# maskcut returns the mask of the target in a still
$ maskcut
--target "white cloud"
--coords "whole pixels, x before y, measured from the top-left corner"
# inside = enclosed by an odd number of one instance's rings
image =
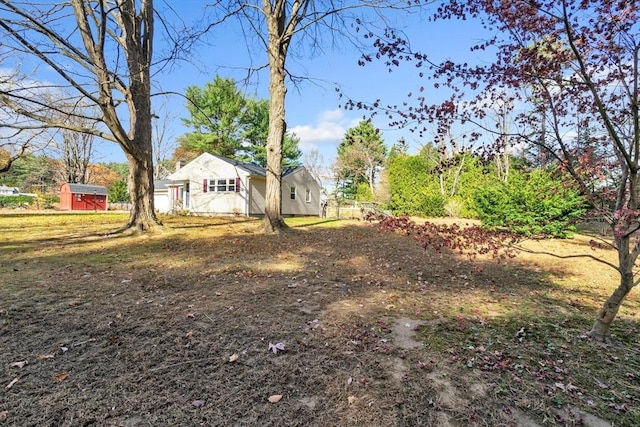
[[[326,157],[331,157],[335,156],[336,148],[344,136],[347,129],[355,125],[359,121],[347,118],[342,110],[338,109],[321,111],[314,123],[310,124],[297,125],[289,129],[289,130],[297,135],[300,139],[299,147],[303,152],[307,153],[314,149],[317,150]]]

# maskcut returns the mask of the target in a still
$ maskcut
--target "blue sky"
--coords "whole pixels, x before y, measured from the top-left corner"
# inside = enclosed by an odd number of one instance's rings
[[[360,53],[346,42],[323,48],[324,52],[312,56],[302,53],[309,48],[295,44],[295,38],[287,65],[296,75],[310,78],[294,87],[291,83],[288,88],[286,110],[288,128],[299,136],[302,153],[308,153],[313,149],[318,150],[328,164],[335,158],[337,146],[348,128],[356,125],[366,113],[359,111],[349,111],[339,108],[340,101],[335,90],[337,85],[354,100],[371,101],[380,98],[383,104],[403,103],[408,92],[415,92],[419,86],[429,87],[431,83],[419,80],[415,67],[406,65],[390,74],[380,61],[361,67],[357,64]],[[248,54],[245,40],[236,24],[231,23],[212,33],[208,44],[198,47],[193,61],[179,63],[169,71],[157,76],[155,83],[157,90],[184,92],[189,85],[203,86],[217,75],[242,80],[246,75],[248,65],[261,65],[264,61],[264,53],[253,52],[253,64]],[[470,56],[468,48],[479,38],[480,26],[467,21],[431,23],[416,14],[408,18],[404,17],[400,26],[409,36],[414,49],[427,53],[434,61]],[[180,118],[187,116],[184,100],[178,97],[169,97],[164,102],[170,116],[175,117],[171,122],[168,134],[173,140],[189,130],[181,125]],[[390,129],[384,117],[374,119],[374,124],[381,130],[388,147],[402,136],[409,142],[411,150],[415,151],[430,139],[420,139],[407,131]],[[245,88],[247,95],[268,98],[268,76],[264,71]],[[101,147],[98,161],[125,161],[120,148],[113,143]],[[193,16],[200,16],[202,12],[201,2],[189,0],[181,3],[181,13],[186,23]],[[426,97],[436,100],[448,95],[428,88]]]

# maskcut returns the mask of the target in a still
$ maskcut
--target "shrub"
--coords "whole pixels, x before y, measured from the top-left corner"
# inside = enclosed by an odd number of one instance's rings
[[[359,183],[356,189],[355,198],[356,201],[373,201],[374,199],[373,194],[369,185],[368,182],[361,182],[363,183]]]
[[[444,200],[440,192],[436,176],[431,173],[433,167],[427,159],[422,156],[401,156],[393,159],[388,166],[389,185],[391,195],[389,205],[394,214],[401,214],[406,213],[411,215],[432,216],[444,216],[446,213],[444,209]]]
[[[130,198],[127,187],[127,183],[123,180],[119,180],[114,182],[108,190],[108,198],[109,202],[114,203],[120,203],[129,202]]]
[[[514,232],[527,235],[550,235],[558,237],[565,237],[574,230],[574,222],[585,212],[586,202],[576,189],[568,186],[547,170],[537,169],[529,173],[515,172],[511,174],[509,182],[494,180],[484,187],[477,189],[474,195],[474,204],[480,219],[484,225],[490,228],[505,227]]]
[[[2,195],[0,198],[0,208],[17,208],[29,206],[31,204],[36,200],[33,196],[19,195]]]

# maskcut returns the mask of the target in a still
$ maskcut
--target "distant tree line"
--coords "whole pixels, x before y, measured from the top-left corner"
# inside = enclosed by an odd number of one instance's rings
[[[480,219],[484,226],[492,228],[505,227],[515,232],[530,235],[551,235],[563,237],[572,231],[576,222],[589,208],[587,201],[580,193],[578,186],[564,174],[560,162],[540,162],[537,157],[525,152],[505,156],[499,153],[489,157],[467,150],[455,150],[454,145],[430,142],[424,145],[417,154],[409,155],[406,140],[400,139],[388,151],[381,132],[374,128],[370,121],[364,121],[347,131],[337,150],[337,159],[333,168],[335,186],[333,197],[341,201],[375,201],[395,215],[406,214],[425,217],[451,217]]]

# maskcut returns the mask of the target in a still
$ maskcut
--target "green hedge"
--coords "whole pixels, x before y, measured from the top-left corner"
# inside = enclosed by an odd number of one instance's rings
[[[0,195],[0,208],[16,208],[28,206],[36,201],[36,197],[23,195]]]
[[[560,237],[565,237],[574,230],[574,223],[585,211],[586,204],[584,198],[574,189],[566,185],[549,171],[537,169],[529,173],[513,171],[507,183],[496,179],[484,187],[477,189],[474,197],[475,207],[480,219],[485,226],[492,228],[505,227],[512,231],[527,235],[550,235]]]

